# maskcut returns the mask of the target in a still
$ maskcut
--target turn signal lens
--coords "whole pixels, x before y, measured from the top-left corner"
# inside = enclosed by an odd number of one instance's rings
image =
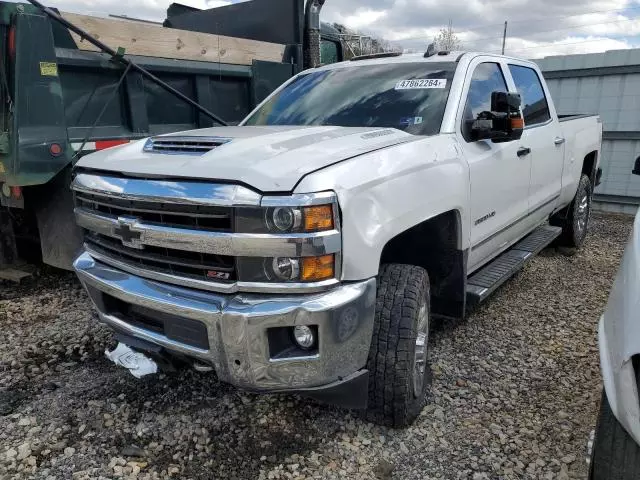
[[[320,206],[304,207],[304,230],[308,232],[311,231],[317,231],[330,230],[334,228],[333,209],[331,205],[324,205]]]
[[[329,279],[335,277],[335,266],[334,255],[326,255],[319,257],[306,257],[302,258],[301,280],[306,282],[313,281],[319,281]]]
[[[511,123],[511,128],[514,129],[523,129],[524,127],[524,119],[521,117],[515,117],[517,118],[512,118],[510,119]]]

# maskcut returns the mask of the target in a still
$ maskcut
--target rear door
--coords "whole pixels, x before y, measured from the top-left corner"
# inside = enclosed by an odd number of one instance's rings
[[[478,268],[518,239],[523,233],[523,219],[528,215],[528,196],[531,159],[530,155],[518,155],[518,151],[522,146],[520,141],[497,143],[488,140],[472,141],[469,135],[469,121],[474,119],[482,112],[490,110],[492,92],[497,91],[508,92],[508,86],[505,73],[507,66],[487,57],[479,57],[470,63],[459,113],[459,143],[469,164],[470,172],[470,182],[471,250],[469,256],[468,268],[470,272]]]
[[[532,226],[537,224],[549,215],[557,205],[561,188],[565,141],[561,136],[561,128],[548,96],[538,72],[528,64],[510,61],[508,67],[515,88],[522,98],[522,106],[525,123],[525,130],[521,140],[523,147],[530,149],[531,165],[531,180],[529,189],[530,205],[528,224]]]

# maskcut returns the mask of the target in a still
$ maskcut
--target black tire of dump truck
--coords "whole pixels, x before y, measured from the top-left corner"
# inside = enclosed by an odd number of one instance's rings
[[[582,175],[577,190],[576,194],[571,204],[550,218],[550,225],[562,227],[562,232],[557,241],[557,245],[564,247],[575,248],[580,248],[586,239],[591,212],[592,194],[592,187],[590,179],[587,175]]]
[[[367,366],[370,373],[368,406],[364,414],[366,420],[379,424],[394,427],[403,427],[412,423],[420,413],[425,404],[426,394],[431,378],[431,373],[427,363],[427,351],[430,311],[430,288],[428,273],[421,267],[397,264],[382,265],[378,279],[377,294],[373,336]]]
[[[636,480],[640,478],[640,448],[614,416],[605,393],[603,391],[600,410],[597,424],[590,464],[589,480]]]

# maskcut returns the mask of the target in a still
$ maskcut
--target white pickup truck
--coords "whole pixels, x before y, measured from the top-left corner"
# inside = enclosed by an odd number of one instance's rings
[[[411,423],[423,407],[429,376],[427,349],[430,319],[441,317],[463,318],[469,307],[483,300],[531,257],[554,240],[576,249],[586,237],[593,187],[598,179],[602,126],[597,116],[559,118],[539,69],[530,61],[473,52],[429,52],[424,55],[387,54],[308,70],[294,77],[269,97],[237,127],[221,127],[156,137],[89,155],[77,162],[73,184],[76,220],[86,233],[84,249],[74,266],[97,309],[100,320],[115,330],[118,340],[132,349],[123,363],[134,371],[141,353],[158,364],[178,359],[242,388],[264,392],[295,392],[363,411],[369,420],[399,427]]]

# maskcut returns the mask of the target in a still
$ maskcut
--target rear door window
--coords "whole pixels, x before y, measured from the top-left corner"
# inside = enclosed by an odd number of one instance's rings
[[[551,119],[550,111],[543,87],[539,77],[535,70],[531,68],[517,65],[508,65],[518,92],[522,98],[522,106],[524,115],[525,125],[530,126],[545,123]]]

